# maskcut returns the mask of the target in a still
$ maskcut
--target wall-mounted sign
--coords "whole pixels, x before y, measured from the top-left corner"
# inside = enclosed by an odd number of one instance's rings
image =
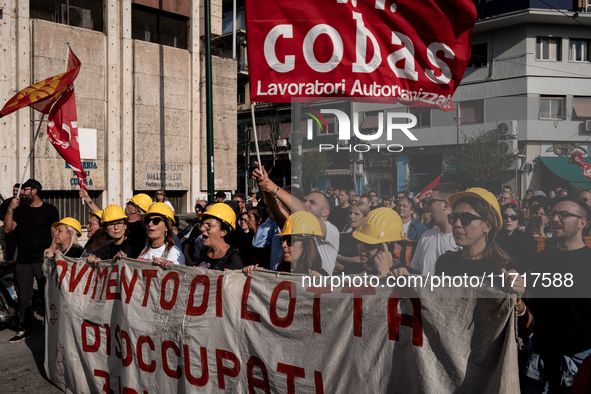
[[[576,152],[580,152],[583,157],[591,157],[589,153],[591,150],[591,144],[585,143],[577,143],[572,142],[568,143],[541,143],[541,157],[569,157]]]

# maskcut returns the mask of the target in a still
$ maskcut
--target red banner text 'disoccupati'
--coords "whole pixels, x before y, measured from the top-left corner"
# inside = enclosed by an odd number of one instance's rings
[[[447,111],[454,108],[451,98],[462,78],[471,54],[471,35],[477,15],[474,4],[469,0],[420,1],[410,0],[387,1],[383,0],[368,1],[346,0],[320,1],[280,1],[261,2],[246,0],[247,39],[251,102],[288,102],[296,98],[340,97],[387,98],[416,106],[439,107]]]

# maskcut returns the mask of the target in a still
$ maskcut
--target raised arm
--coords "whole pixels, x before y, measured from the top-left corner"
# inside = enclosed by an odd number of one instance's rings
[[[14,211],[18,206],[20,201],[20,197],[15,197],[11,202],[7,210],[7,212],[4,219],[4,229],[6,233],[10,233],[15,230],[17,226],[17,221],[16,223],[13,219]]]
[[[80,189],[79,194],[80,198],[82,198],[92,212],[96,212],[100,211],[100,209],[89,196],[87,191]]]

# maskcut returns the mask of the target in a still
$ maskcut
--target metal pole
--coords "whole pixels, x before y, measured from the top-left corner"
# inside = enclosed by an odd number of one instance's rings
[[[208,200],[213,202],[215,193],[214,174],[214,146],[213,123],[213,111],[212,76],[211,38],[211,13],[210,0],[205,0],[204,10],[205,14],[205,41],[206,49],[205,53],[206,73],[206,131],[207,153],[207,180]]]
[[[259,150],[257,133],[256,128],[255,113],[254,108],[256,103],[252,103],[251,106],[251,113],[253,129],[254,135],[255,145],[258,163],[261,171],[262,173],[262,163],[260,158],[260,154]]]
[[[292,166],[292,172],[291,177],[293,186],[304,189],[302,177],[302,144],[301,121],[301,103],[297,102],[292,102],[292,152],[291,156]]]
[[[250,130],[248,127],[245,131],[245,193],[246,199],[248,196],[248,180],[249,176],[250,160],[250,151],[249,147],[250,141]]]
[[[35,148],[36,141],[40,132],[40,129],[44,119],[45,115],[46,114],[42,114],[37,130],[35,134],[32,142],[30,151],[24,170],[21,177],[19,189],[17,194],[17,198],[20,194],[28,168]],[[64,49],[57,72],[59,74],[67,51],[69,47],[69,42],[68,40]]]
[[[232,40],[232,59],[236,61],[236,0],[233,0],[233,21],[232,25],[233,29]]]

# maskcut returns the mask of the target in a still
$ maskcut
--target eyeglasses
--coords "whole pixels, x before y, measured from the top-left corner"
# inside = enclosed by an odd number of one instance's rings
[[[555,215],[559,215],[558,216],[560,220],[564,220],[569,217],[575,217],[577,218],[584,219],[584,217],[565,211],[551,211],[548,216],[550,219],[554,218]]]
[[[209,231],[220,226],[215,225],[212,225],[211,223],[206,222],[202,224],[202,227],[206,229],[205,230]]]
[[[125,222],[123,221],[119,221],[114,223],[112,222],[107,224],[106,227],[109,228],[121,227],[125,225]],[[161,220],[163,219],[159,218],[157,219]],[[159,222],[158,220],[158,223],[154,223],[157,225]],[[146,224],[147,224],[150,222],[148,221]],[[155,217],[154,219],[156,219]]]
[[[157,217],[149,217],[145,219],[144,220],[146,226],[148,226],[152,221],[155,226],[156,226],[160,224],[160,222],[164,220],[162,217],[155,216]]]
[[[518,215],[513,215],[503,214],[502,217],[502,219],[506,221],[506,220],[517,221],[519,217]]]
[[[463,213],[459,214],[454,213],[447,216],[448,218],[448,222],[451,226],[452,225],[457,222],[458,218],[459,219],[462,226],[465,227],[469,225],[470,225],[473,220],[485,220],[484,218],[465,212]]]
[[[375,195],[371,195],[370,193],[370,197],[373,198],[378,196],[374,194]]]
[[[100,226],[100,224],[99,223],[95,223],[90,221],[86,223],[86,226],[91,226],[95,225]]]
[[[434,202],[437,201],[445,203],[449,202],[446,200],[438,199],[434,199],[432,198],[428,200],[425,205],[428,207],[429,206]]]

